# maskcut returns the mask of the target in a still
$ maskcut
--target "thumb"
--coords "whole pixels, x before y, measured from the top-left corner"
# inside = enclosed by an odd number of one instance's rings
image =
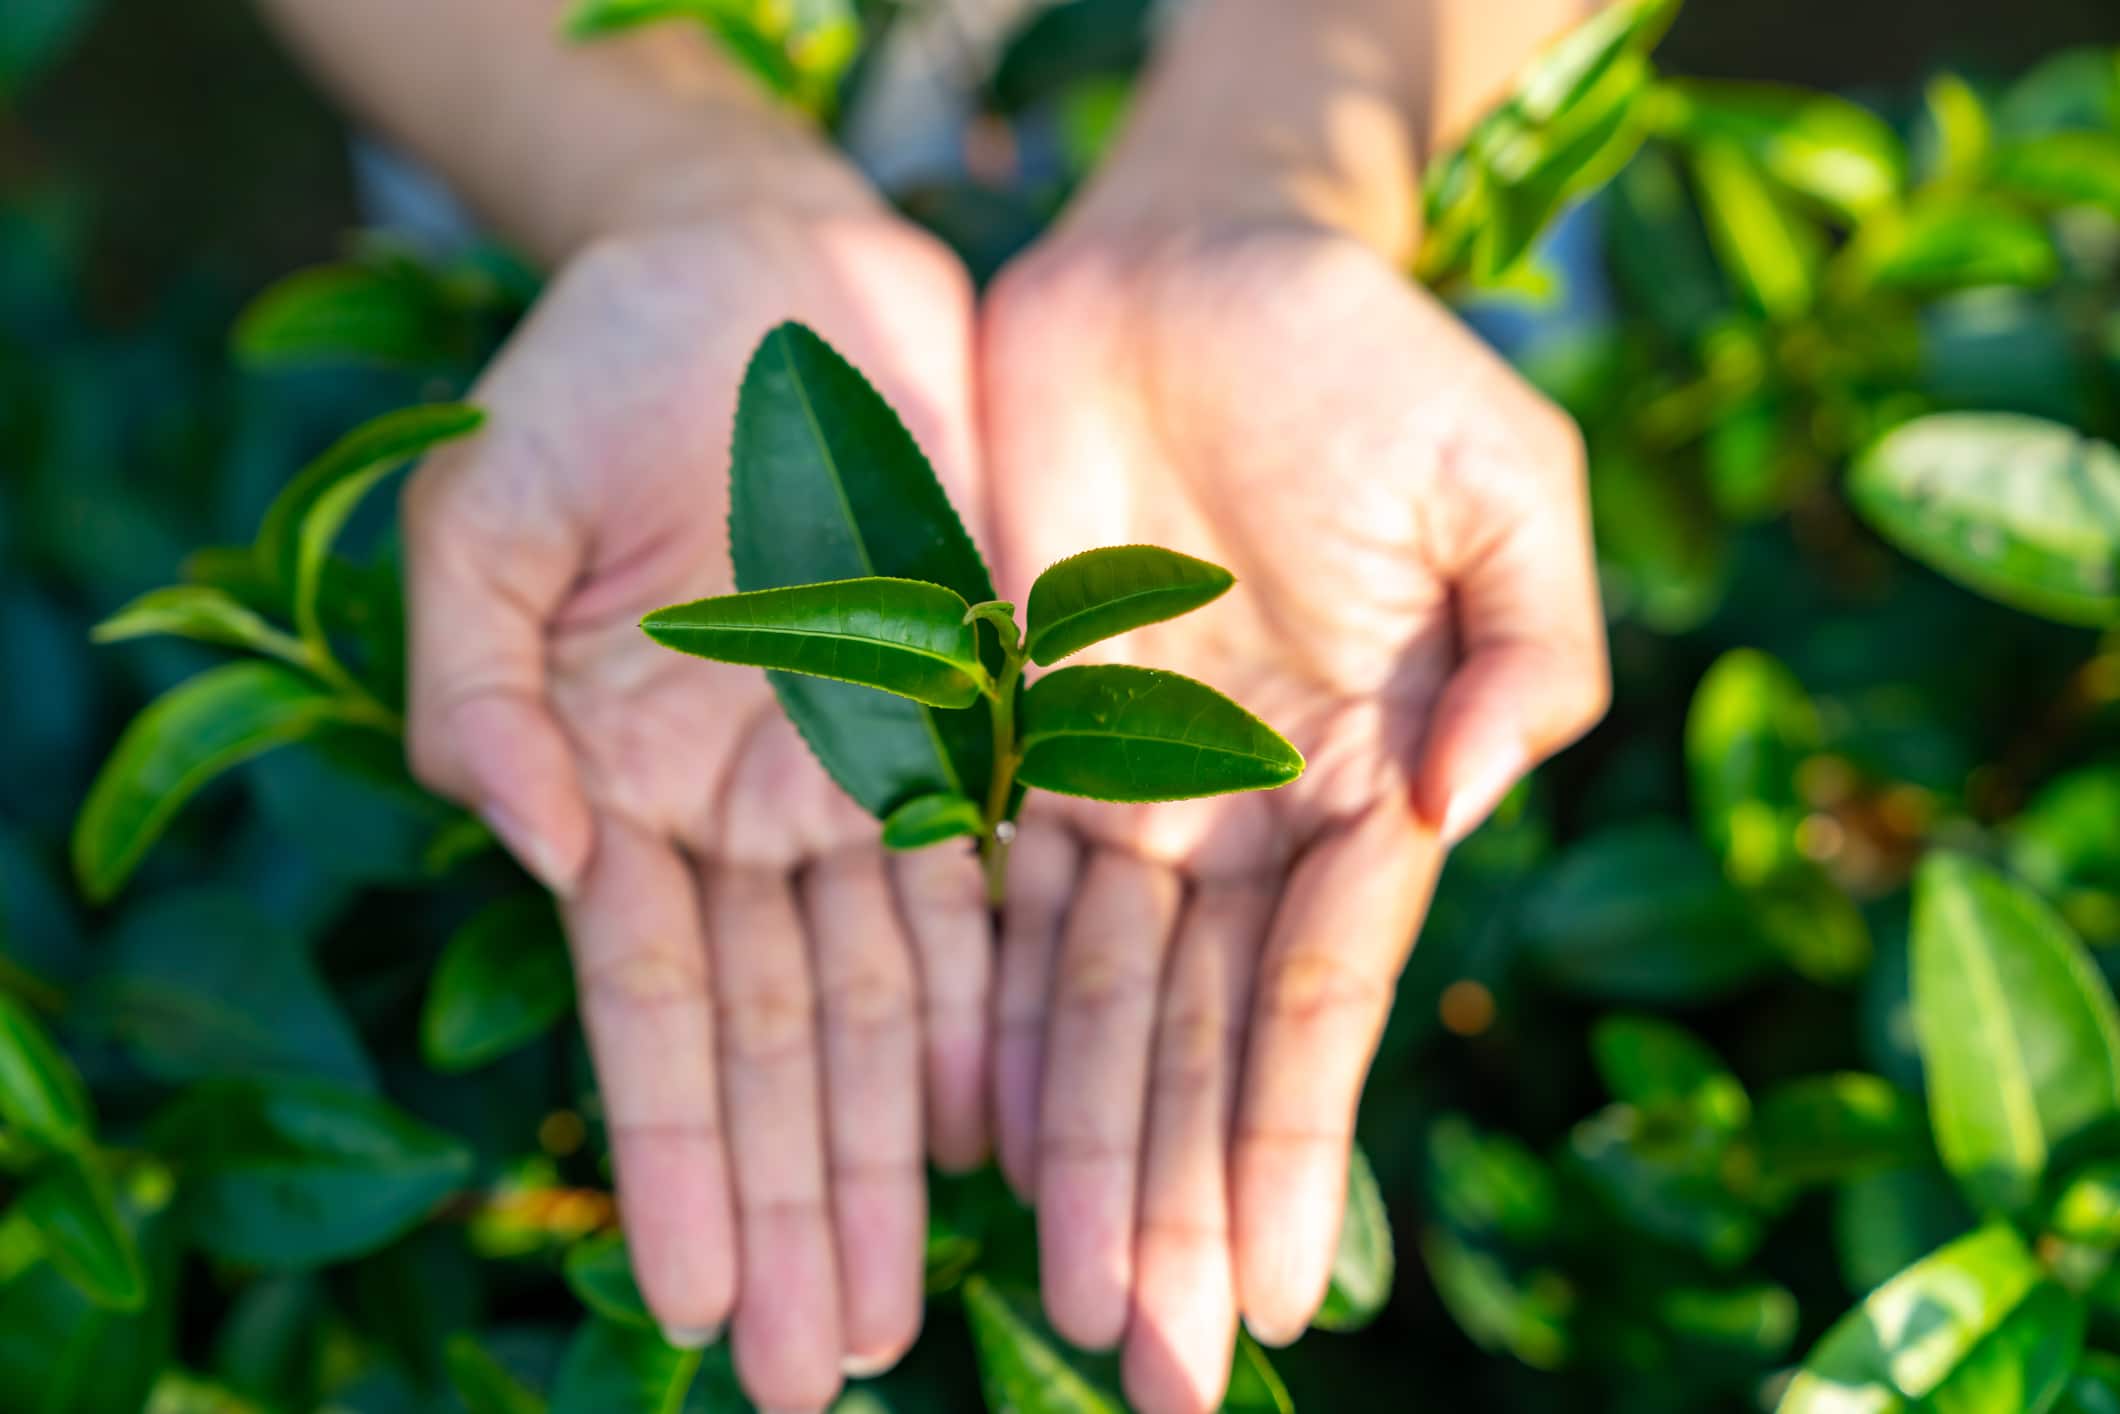
[[[1463,839],[1489,815],[1513,786],[1537,764],[1569,745],[1602,717],[1609,702],[1609,673],[1580,447],[1571,427],[1551,413],[1568,434],[1550,438],[1552,463],[1535,469],[1469,467],[1471,483],[1532,485],[1537,492],[1502,516],[1503,523],[1459,570],[1455,587],[1460,663],[1437,698],[1415,780],[1417,812],[1452,845]]]
[[[586,866],[594,829],[572,748],[547,700],[546,626],[573,581],[575,555],[563,534],[505,523],[518,518],[519,499],[489,494],[491,443],[485,438],[433,456],[408,483],[403,505],[409,651],[407,746],[412,773],[428,788],[462,803],[481,817],[522,865],[556,894],[569,894]]]

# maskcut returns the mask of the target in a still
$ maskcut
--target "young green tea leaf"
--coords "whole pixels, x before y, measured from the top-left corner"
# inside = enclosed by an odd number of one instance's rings
[[[278,1081],[267,1084],[227,1081],[195,1086],[163,1113],[152,1131],[158,1146],[186,1175],[180,1200],[192,1242],[218,1258],[274,1270],[305,1268],[340,1261],[380,1248],[414,1225],[438,1202],[470,1178],[472,1156],[460,1143],[369,1095],[313,1082]]]
[[[895,810],[883,821],[883,843],[892,850],[916,850],[952,839],[982,833],[985,821],[979,806],[963,797],[945,793],[914,798]]]
[[[1856,286],[1928,296],[1994,285],[2045,288],[2056,280],[2061,270],[2060,257],[2046,223],[1987,193],[1943,194],[1920,199],[1903,210],[1868,222],[1843,255],[1847,277]]]
[[[1778,1414],[1893,1414],[1936,1392],[2033,1292],[2044,1276],[2035,1258],[2014,1230],[1998,1223],[1970,1234],[1927,1256],[1868,1295],[1863,1302],[1829,1330],[1812,1351],[1778,1407]]]
[[[568,1286],[594,1316],[621,1325],[651,1330],[658,1328],[637,1286],[623,1236],[612,1234],[585,1240],[568,1251],[563,1267]]]
[[[275,663],[244,661],[218,667],[184,682],[150,704],[127,728],[91,787],[76,823],[72,842],[75,873],[86,896],[99,903],[114,896],[181,806],[215,776],[269,749],[313,735],[349,718],[348,706],[307,677]]]
[[[1304,765],[1301,754],[1267,725],[1211,688],[1177,674],[1135,666],[1064,667],[1041,678],[1025,692],[1020,709],[1021,782],[1060,793],[1114,801],[1172,800],[1279,787],[1299,777]]]
[[[634,1414],[678,1414],[702,1362],[700,1350],[681,1351],[668,1345],[656,1331],[593,1317],[578,1330],[566,1349],[551,1393],[550,1414],[607,1414],[621,1410]]]
[[[1380,1189],[1366,1155],[1358,1145],[1350,1153],[1347,1197],[1328,1293],[1312,1324],[1327,1331],[1353,1331],[1367,1327],[1388,1302],[1395,1278],[1395,1249],[1391,1227]]]
[[[0,991],[0,1122],[53,1149],[74,1150],[83,1147],[90,1138],[93,1120],[89,1097],[79,1074],[27,1009],[10,995]]]
[[[1771,320],[1789,320],[1805,314],[1815,302],[1824,246],[1818,232],[1783,203],[1740,147],[1730,142],[1711,140],[1696,144],[1692,154],[1694,176],[1702,191],[1704,216],[1723,265],[1753,308]]]
[[[1915,879],[1912,931],[1912,990],[1914,1019],[1927,1079],[1931,1120],[1940,1156],[1977,1207],[2019,1212],[2037,1196],[2051,1155],[2061,1146],[2120,1120],[2120,1010],[2081,944],[2037,895],[1966,856],[1936,851],[1925,859]]]
[[[1761,1171],[1779,1182],[1798,1186],[1841,1182],[1921,1162],[1928,1152],[1924,1118],[1917,1100],[1882,1078],[1857,1071],[1793,1079],[1767,1092],[1757,1103],[1753,1131]]]
[[[1049,665],[1096,642],[1150,624],[1178,617],[1219,598],[1235,581],[1227,571],[1206,562],[1152,546],[1123,546],[1086,551],[1052,565],[1033,583],[1028,600],[1028,656],[1040,666]]]
[[[295,367],[332,361],[412,368],[432,367],[465,357],[470,351],[464,332],[433,281],[420,270],[393,263],[349,263],[302,270],[275,283],[246,306],[232,333],[232,350],[237,362],[252,368]]]
[[[2013,414],[1951,414],[1927,416],[1891,432],[1856,463],[1847,486],[1856,508],[1881,534],[1924,563],[1975,590],[2024,611],[2071,623],[2102,624],[2120,621],[2120,449],[2057,424]]]
[[[2120,219],[2120,132],[2057,132],[2030,138],[2003,146],[1995,157],[1993,182],[2000,191],[2050,209],[2089,207]]]
[[[2054,1203],[2047,1217],[2049,1229],[2066,1241],[2109,1252],[2120,1247],[2120,1161],[2108,1160],[2093,1164],[2073,1176]]]
[[[405,409],[378,417],[349,433],[296,476],[267,509],[256,544],[260,569],[291,599],[297,624],[314,645],[321,639],[319,589],[331,545],[358,503],[381,478],[436,446],[474,433],[485,419],[482,411],[462,404],[438,403]]]
[[[660,644],[694,656],[806,675],[878,689],[931,706],[962,709],[975,703],[988,683],[964,599],[937,584],[886,578],[864,578],[721,596],[657,610],[642,621],[642,628]]]
[[[566,20],[567,34],[576,39],[596,38],[650,23],[684,19],[702,24],[721,41],[731,55],[771,91],[815,114],[832,107],[837,82],[857,53],[862,36],[852,0],[794,0],[790,3],[760,4],[752,0],[578,0]]]
[[[523,1384],[468,1334],[459,1333],[450,1337],[443,1348],[444,1365],[452,1387],[470,1414],[546,1414],[546,1402]]]
[[[1705,1044],[1681,1027],[1651,1016],[1619,1014],[1604,1017],[1591,1032],[1592,1054],[1598,1074],[1614,1098],[1639,1108],[1681,1107],[1723,1130],[1741,1129],[1750,1117],[1750,1102],[1742,1083]]]
[[[1295,1414],[1294,1403],[1284,1383],[1261,1347],[1247,1332],[1239,1330],[1227,1391],[1220,1414]]]
[[[20,1198],[17,1211],[39,1231],[47,1259],[97,1306],[113,1311],[138,1311],[147,1298],[146,1278],[131,1231],[120,1216],[106,1179],[88,1155],[71,1155],[50,1165]]]
[[[1998,1410],[2050,1411],[2064,1391],[2083,1345],[2087,1313],[2082,1301],[2060,1285],[2048,1283],[2035,1288],[2019,1305],[1920,1406],[1926,1414],[1990,1414]]]
[[[1472,274],[1478,286],[1502,287],[1568,203],[1609,182],[1639,149],[1647,129],[1644,100],[1653,70],[1645,56],[1627,52],[1605,69],[1595,83],[1552,122],[1509,135],[1504,127],[1490,134],[1482,154],[1488,161],[1494,220],[1476,244]]]
[[[886,576],[944,585],[972,605],[996,598],[989,573],[922,452],[889,405],[859,372],[811,330],[791,323],[769,332],[747,369],[739,400],[733,446],[730,523],[731,550],[738,589],[752,591],[869,576]],[[779,674],[772,679],[784,709],[827,771],[855,801],[879,818],[914,796],[944,792],[982,799],[993,771],[991,727],[984,713],[953,715],[830,681]]]
[[[570,954],[550,897],[540,894],[502,899],[471,918],[451,938],[437,964],[421,1016],[421,1051],[428,1064],[441,1071],[461,1071],[484,1065],[538,1037],[567,1015],[575,994]]]
[[[1685,748],[1695,818],[1710,848],[1722,858],[1727,875],[1741,886],[1759,886],[1803,860],[1793,837],[1805,810],[1796,793],[1795,771],[1821,744],[1817,709],[1797,677],[1778,661],[1758,651],[1739,649],[1725,654],[1710,667],[1697,686],[1686,721]]]
[[[1770,84],[1675,78],[1662,83],[1655,111],[1658,128],[1683,145],[1728,144],[1782,188],[1815,201],[1852,226],[1869,212],[1895,199],[1904,187],[1907,163],[1904,149],[1888,123],[1867,109],[1838,97],[1809,90]]]
[[[91,636],[95,642],[107,644],[150,635],[169,634],[224,646],[243,648],[300,665],[303,659],[301,646],[227,592],[205,585],[187,584],[150,591],[94,627]]]
[[[1042,1320],[1035,1297],[998,1287],[984,1277],[974,1276],[963,1285],[963,1300],[974,1343],[987,1404],[990,1409],[1082,1414],[1121,1414],[1126,1408],[1115,1357],[1084,1354],[1063,1342]]]
[[[1935,180],[1964,183],[1977,180],[1988,165],[1994,146],[1993,119],[1980,95],[1962,78],[1946,72],[1931,79],[1924,94],[1929,131],[1933,140],[1932,175]]]

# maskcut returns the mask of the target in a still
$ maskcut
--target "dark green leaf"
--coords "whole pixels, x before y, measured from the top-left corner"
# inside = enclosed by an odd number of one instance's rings
[[[1140,627],[1178,617],[1213,601],[1228,590],[1235,580],[1226,570],[1201,560],[1156,547],[1136,545],[1089,550],[1056,563],[1039,576],[1029,593],[1027,652],[1034,663],[1046,666],[1097,642]]]
[[[2013,1229],[1997,1224],[1968,1235],[1926,1257],[1867,1296],[1861,1304],[1835,1325],[1812,1351],[1779,1405],[1779,1414],[1890,1414],[1932,1394],[1957,1371],[1985,1338],[1998,1329],[2043,1278],[2037,1262]]]
[[[965,600],[947,588],[924,582],[872,577],[728,595],[657,610],[642,621],[642,628],[660,644],[694,656],[851,683],[899,695],[930,706],[961,709],[977,701],[987,680]]]
[[[1912,986],[1914,1017],[1926,1073],[1931,1118],[1939,1153],[1978,1207],[2016,1212],[2034,1199],[2055,1149],[2120,1119],[2120,1012],[2078,940],[2036,895],[1966,856],[1937,851],[1926,858],[1916,876],[1912,933]]]
[[[469,435],[485,421],[481,410],[461,404],[437,403],[385,414],[352,431],[297,475],[266,510],[256,545],[260,568],[291,599],[297,624],[314,644],[321,639],[318,599],[324,568],[336,536],[361,499],[383,477],[437,445]]]
[[[1285,1385],[1271,1364],[1265,1352],[1247,1332],[1239,1331],[1237,1339],[1227,1393],[1221,1408],[1222,1414],[1294,1414],[1294,1403]]]
[[[2071,623],[2099,624],[2120,620],[2120,448],[2087,438],[2062,425],[2009,414],[1954,413],[1929,416],[1898,428],[1861,457],[1849,479],[1849,493],[1859,511],[1886,537],[1939,572],[2018,609]]]
[[[1483,154],[1491,163],[1488,179],[1494,218],[1476,245],[1475,284],[1502,287],[1567,204],[1610,181],[1638,150],[1646,130],[1642,101],[1652,69],[1644,57],[1623,53],[1555,122],[1531,131],[1509,134],[1493,133]]]
[[[616,1234],[579,1242],[567,1254],[564,1265],[567,1284],[594,1316],[616,1324],[652,1330],[658,1328],[636,1284],[624,1239]]]
[[[312,1083],[212,1082],[189,1091],[157,1122],[156,1139],[185,1176],[182,1197],[192,1241],[219,1258],[274,1269],[300,1268],[338,1261],[379,1248],[411,1227],[470,1176],[470,1155],[458,1142],[415,1121],[371,1096]]]
[[[0,13],[0,100],[5,100],[22,91],[69,48],[96,12],[96,0],[11,0],[5,11]]]
[[[1749,1100],[1741,1083],[1706,1045],[1684,1029],[1654,1017],[1621,1014],[1605,1017],[1594,1028],[1591,1038],[1593,1059],[1601,1079],[1614,1098],[1638,1107],[1678,1106],[1694,1111],[1702,1119],[1725,1129],[1740,1129],[1749,1117]]]
[[[245,649],[296,662],[301,661],[301,647],[227,592],[204,585],[193,584],[168,587],[149,592],[97,625],[91,636],[97,643],[110,643],[149,635],[168,634]]]
[[[92,785],[75,825],[72,860],[83,892],[98,903],[114,895],[181,806],[213,777],[266,750],[317,733],[327,725],[350,718],[347,707],[307,677],[272,662],[244,661],[218,667],[180,684],[149,705],[128,727]]]
[[[789,323],[768,334],[747,370],[738,406],[732,466],[730,533],[737,588],[749,591],[868,576],[896,577],[943,585],[972,605],[996,598],[988,572],[921,451],[889,405],[852,366],[807,328]],[[949,715],[842,684],[778,674],[773,680],[784,709],[829,773],[861,806],[880,818],[914,796],[944,792],[982,799],[992,775],[992,733],[984,713]]]
[[[983,833],[984,817],[979,805],[963,797],[946,793],[914,798],[892,812],[884,821],[883,841],[888,848],[896,850],[916,850],[955,838]]]
[[[1768,1361],[1782,1359],[1796,1335],[1799,1311],[1795,1297],[1788,1289],[1769,1283],[1726,1288],[1677,1287],[1664,1293],[1658,1303],[1658,1315],[1669,1330],[1690,1344],[1706,1347],[1721,1355],[1751,1361]]]
[[[0,992],[0,1121],[54,1149],[74,1150],[88,1143],[93,1123],[89,1098],[79,1074],[25,1007],[4,992]]]
[[[998,1287],[976,1275],[964,1283],[963,1300],[977,1355],[983,1388],[989,1409],[1038,1414],[1121,1414],[1125,1409],[1116,1362],[1112,1357],[1087,1355],[1062,1342],[1042,1320],[1034,1297]]]
[[[1927,1149],[1923,1114],[1916,1099],[1879,1077],[1856,1071],[1803,1078],[1783,1083],[1762,1096],[1756,1108],[1753,1133],[1762,1172],[1776,1182],[1797,1185],[1839,1182],[1878,1173],[1922,1160]]]
[[[1976,1218],[1949,1177],[1938,1168],[1924,1166],[1899,1169],[1843,1182],[1833,1197],[1833,1240],[1842,1281],[1854,1291],[1865,1291],[1884,1282],[1931,1251],[1974,1226]]]
[[[97,1306],[114,1311],[138,1311],[147,1298],[146,1276],[131,1231],[119,1213],[107,1180],[88,1155],[64,1157],[46,1168],[19,1201],[17,1211],[38,1231],[48,1260]]]
[[[1529,1246],[1552,1238],[1561,1216],[1560,1184],[1550,1164],[1511,1135],[1482,1133],[1460,1115],[1442,1115],[1431,1129],[1428,1144],[1430,1201],[1454,1231],[1477,1239],[1500,1239]]]
[[[444,1350],[444,1358],[451,1386],[462,1400],[469,1414],[545,1414],[546,1402],[521,1383],[470,1335],[459,1333],[448,1340]]]
[[[1575,845],[1535,879],[1519,923],[1526,958],[1541,978],[1568,991],[1607,1001],[1679,1003],[1714,1000],[1759,975],[1774,959],[1749,921],[1742,898],[1692,832],[1673,821],[1654,820],[1607,829]]]
[[[239,363],[255,368],[297,366],[325,362],[350,362],[414,368],[429,367],[464,357],[470,352],[465,328],[455,319],[439,287],[420,270],[394,263],[332,265],[300,271],[275,283],[246,306],[232,334],[232,352]]]
[[[447,1072],[481,1066],[543,1034],[569,1011],[574,999],[573,974],[565,937],[550,897],[538,893],[500,900],[474,916],[451,937],[436,967],[421,1017],[422,1052],[429,1065]]]
[[[1152,669],[1117,665],[1064,668],[1038,679],[1022,697],[1019,736],[1024,757],[1018,775],[1025,784],[1067,794],[1116,801],[1170,800],[1277,787],[1295,779],[1304,768],[1301,755],[1267,725],[1209,687],[1179,675]]]
[[[1897,196],[1905,181],[1905,153],[1889,125],[1868,110],[1846,100],[1811,90],[1767,84],[1674,78],[1663,83],[1657,112],[1659,124],[1681,142],[1729,144],[1783,188],[1817,201],[1851,224]]]
[[[1358,1145],[1351,1151],[1346,1202],[1327,1298],[1311,1324],[1328,1331],[1356,1331],[1368,1325],[1389,1301],[1395,1277],[1395,1248],[1388,1214],[1376,1179],[1367,1157]]]
[[[1639,1232],[1695,1252],[1717,1268],[1731,1267],[1752,1255],[1763,1235],[1763,1223],[1753,1192],[1733,1187],[1730,1159],[1734,1135],[1727,1115],[1712,1107],[1641,1106],[1624,1103],[1612,1105],[1574,1126],[1568,1149],[1578,1171],[1618,1218]]]
[[[2080,1358],[2062,1397],[2054,1406],[2055,1414],[2120,1414],[2120,1357],[2097,1351],[2086,1351]]]
[[[324,986],[299,939],[265,917],[249,899],[228,889],[198,888],[152,898],[127,911],[105,948],[83,998],[82,1026],[115,1042],[149,1075],[172,1084],[214,1078],[314,1077],[361,1089],[373,1089],[376,1075],[359,1038],[337,1001]]]
[[[551,1395],[550,1414],[613,1414],[613,1410],[634,1414],[678,1414],[703,1359],[699,1350],[681,1351],[667,1345],[656,1331],[592,1318],[580,1328],[565,1352]]]
[[[1742,149],[1731,143],[1715,140],[1699,143],[1692,152],[1694,174],[1701,190],[1703,214],[1724,267],[1755,310],[1773,320],[1788,320],[1803,315],[1815,303],[1823,243],[1817,232],[1783,204]]]
[[[1931,294],[1983,286],[2046,287],[2060,274],[2060,259],[2045,223],[1988,195],[1944,195],[1925,199],[1890,217],[1881,216],[1867,224],[1847,252],[1849,277],[1859,284],[1916,294]]]

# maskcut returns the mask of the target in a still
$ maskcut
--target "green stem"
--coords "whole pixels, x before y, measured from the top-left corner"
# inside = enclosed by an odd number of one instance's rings
[[[1026,660],[1018,647],[1004,643],[1005,663],[989,698],[993,730],[994,767],[985,812],[981,847],[989,904],[999,909],[1005,895],[1007,854],[1014,826],[1005,818],[1021,758],[1017,748],[1015,725],[1016,691]]]

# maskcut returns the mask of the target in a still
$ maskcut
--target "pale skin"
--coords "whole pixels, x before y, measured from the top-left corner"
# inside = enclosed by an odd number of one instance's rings
[[[556,43],[554,0],[266,0],[293,40],[366,117],[439,168],[495,225],[558,272],[546,298],[472,395],[491,415],[480,438],[427,461],[405,497],[412,649],[411,757],[423,781],[482,810],[514,853],[563,898],[614,1147],[622,1208],[645,1297],[674,1340],[701,1343],[728,1323],[741,1377],[766,1411],[820,1410],[843,1380],[894,1362],[919,1332],[925,1200],[921,1161],[968,1168],[990,1151],[1039,1213],[1047,1314],[1079,1344],[1122,1347],[1128,1398],[1147,1414],[1194,1414],[1218,1403],[1238,1318],[1271,1343],[1297,1336],[1324,1294],[1360,1087],[1443,852],[1528,768],[1578,735],[1603,709],[1606,673],[1574,431],[1403,275],[1420,156],[1471,118],[1536,44],[1578,18],[1578,1],[1206,0],[1172,36],[1119,150],[1060,225],[977,305],[961,268],[694,36],[667,30],[577,52]],[[670,655],[634,627],[647,609],[729,590],[726,449],[741,366],[762,333],[787,317],[809,322],[865,370],[908,420],[1013,599],[1053,559],[1093,545],[1149,541],[1226,564],[1239,587],[1206,611],[1092,650],[1199,676],[1279,726],[1310,758],[1305,778],[1276,794],[1131,809],[1034,796],[1015,850],[997,948],[974,859],[952,849],[887,859],[875,830],[809,759],[758,673]]]

